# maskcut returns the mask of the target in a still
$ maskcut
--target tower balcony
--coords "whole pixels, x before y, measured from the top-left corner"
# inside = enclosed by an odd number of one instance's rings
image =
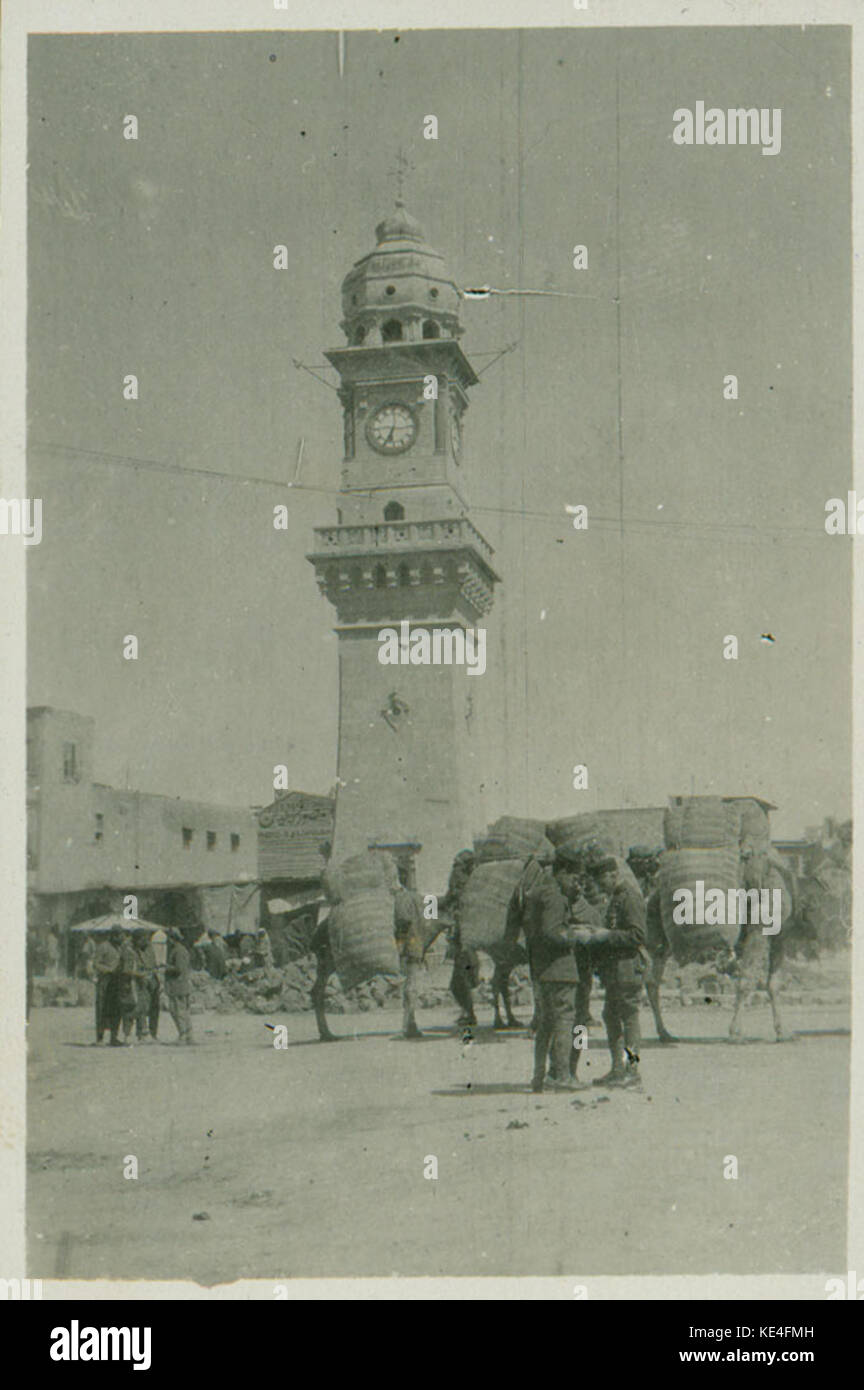
[[[314,565],[320,591],[336,607],[341,622],[352,624],[410,617],[416,621],[428,618],[455,619],[461,616],[473,623],[492,608],[495,584],[500,580],[491,563],[494,551],[469,520],[463,517],[421,521],[401,521],[315,528],[315,550],[306,557]]]
[[[475,549],[490,568],[494,550],[466,517],[414,522],[403,520],[373,524],[343,525],[315,528],[316,549],[314,558],[333,553],[346,557],[351,554],[361,555],[374,550],[388,551],[466,547]]]

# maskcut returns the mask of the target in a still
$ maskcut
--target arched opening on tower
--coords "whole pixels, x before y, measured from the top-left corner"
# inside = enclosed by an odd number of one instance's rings
[[[398,579],[399,587],[407,587],[411,585],[409,566],[403,562],[398,566]]]
[[[386,343],[402,341],[403,335],[403,327],[401,322],[397,319],[393,319],[385,322],[382,327],[382,341]]]
[[[376,589],[382,589],[386,587],[387,583],[386,567],[382,564],[376,566],[374,573],[374,583]]]
[[[391,501],[384,507],[384,518],[387,522],[404,520],[405,514],[404,507],[398,501]]]
[[[423,339],[438,339],[440,336],[440,327],[438,323],[433,320],[428,320],[423,322],[422,335]]]
[[[360,323],[354,328],[352,338],[352,345],[360,345],[364,342],[366,335],[366,327]]]

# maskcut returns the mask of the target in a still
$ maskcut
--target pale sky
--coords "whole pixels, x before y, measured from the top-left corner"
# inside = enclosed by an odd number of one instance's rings
[[[509,342],[520,345],[481,376],[466,422],[463,464],[473,520],[494,547],[502,583],[489,619],[485,688],[492,813],[558,816],[597,806],[664,804],[670,792],[758,794],[776,803],[774,835],[796,835],[828,814],[850,814],[851,540],[825,535],[825,501],[851,486],[849,31],[842,29],[575,31],[348,34],[344,76],[339,77],[335,34],[33,38],[30,47],[30,495],[43,498],[43,543],[29,552],[30,700],[95,716],[97,780],[173,795],[243,804],[271,800],[273,763],[287,763],[294,787],[325,792],[335,780],[337,692],[334,620],[305,559],[315,527],[335,520],[343,438],[337,396],[294,366],[340,344],[340,279],[374,245],[374,223],[392,206],[394,160],[401,145],[412,164],[404,196],[460,285],[562,290],[575,297],[499,297],[464,304],[462,345],[478,371]],[[757,149],[674,146],[673,110],[696,104],[782,108],[782,152],[769,159]],[[588,505],[589,530],[574,533],[566,505]],[[141,400],[122,401],[124,373],[139,375]],[[272,507],[288,502],[290,530],[273,531]],[[140,637],[138,663],[121,659],[124,634]],[[573,764],[589,766],[589,791],[572,791]],[[139,140],[122,140],[124,114],[139,116]],[[724,635],[739,636],[739,661],[722,660]],[[274,244],[289,246],[289,270],[273,271]],[[725,374],[739,376],[739,400],[722,399]],[[572,269],[573,245],[588,245],[588,270]],[[439,140],[421,138],[425,115],[438,115]],[[228,473],[227,479],[165,471],[174,466]]]

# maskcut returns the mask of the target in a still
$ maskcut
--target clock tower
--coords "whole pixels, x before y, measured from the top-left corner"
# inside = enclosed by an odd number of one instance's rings
[[[487,770],[475,741],[485,685],[495,673],[471,674],[466,664],[411,664],[404,640],[398,665],[380,663],[381,630],[447,629],[454,633],[483,627],[498,577],[492,566],[493,551],[469,519],[464,478],[463,423],[476,374],[460,346],[459,292],[438,252],[426,243],[422,229],[401,203],[376,228],[376,247],[354,265],[342,284],[342,328],[348,343],[325,354],[338,373],[345,433],[338,525],[316,529],[312,561],[321,592],[336,607],[340,677],[338,789],[333,852],[337,859],[365,848],[386,847],[407,863],[420,891],[443,893],[452,858],[486,822],[483,793]]]

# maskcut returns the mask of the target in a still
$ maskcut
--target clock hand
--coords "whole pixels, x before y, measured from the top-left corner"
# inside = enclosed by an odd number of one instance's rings
[[[390,441],[393,437],[395,427],[395,423],[391,427],[389,433],[386,438],[384,442],[386,443]]]

